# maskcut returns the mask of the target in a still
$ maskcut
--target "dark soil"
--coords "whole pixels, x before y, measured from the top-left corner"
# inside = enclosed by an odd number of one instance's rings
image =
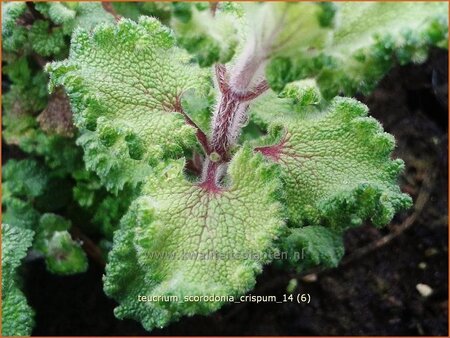
[[[368,98],[359,97],[369,106],[372,115],[381,121],[387,131],[395,135],[398,143],[395,155],[406,160],[406,170],[401,180],[402,189],[414,196],[415,208],[397,217],[388,228],[378,230],[368,225],[349,231],[346,235],[346,258],[338,268],[319,272],[312,272],[305,276],[268,267],[258,279],[257,287],[251,294],[282,296],[290,279],[297,278],[300,284],[295,293],[310,293],[312,303],[300,305],[296,303],[234,304],[226,306],[216,313],[206,317],[198,316],[183,319],[162,330],[152,331],[154,335],[442,335],[448,336],[448,216],[447,204],[448,170],[447,52],[434,52],[426,64],[395,68],[380,84],[375,92]],[[137,322],[116,320],[113,314],[114,302],[106,297],[102,290],[102,269],[92,261],[88,273],[70,277],[56,277],[47,273],[42,262],[38,261],[28,265],[25,292],[36,313],[34,335],[148,335]],[[427,284],[434,291],[430,297],[422,297],[416,288],[417,283]]]

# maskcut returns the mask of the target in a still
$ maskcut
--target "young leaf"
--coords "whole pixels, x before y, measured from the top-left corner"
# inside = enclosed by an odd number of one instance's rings
[[[255,148],[281,166],[285,192],[285,200],[291,222],[298,225],[324,225],[340,230],[361,224],[364,220],[369,219],[377,226],[389,223],[396,211],[409,207],[412,199],[407,195],[401,193],[396,183],[397,176],[403,168],[403,162],[399,159],[391,161],[390,156],[395,144],[394,138],[390,134],[384,133],[380,124],[374,119],[367,116],[367,107],[355,100],[346,98],[336,98],[327,112],[302,118],[287,120],[283,123],[272,123],[273,138],[267,141],[279,140],[274,144]]]
[[[71,222],[55,214],[47,213],[42,215],[39,221],[39,226],[36,231],[36,242],[33,247],[42,253],[45,258],[47,269],[54,274],[67,275],[80,273],[86,271],[88,266],[87,257],[80,244],[73,240],[68,232],[71,226]]]
[[[302,271],[316,266],[331,267],[337,267],[345,252],[342,234],[322,226],[307,226],[303,228],[294,228],[288,229],[286,236],[282,238],[281,245],[282,251],[287,253],[288,261],[291,266],[295,267],[297,271]]]
[[[183,315],[206,314],[218,309],[225,301],[210,301],[190,302],[184,300],[184,296],[238,296],[250,290],[255,285],[255,274],[260,272],[263,264],[269,261],[268,257],[273,247],[273,241],[278,235],[283,223],[280,217],[280,208],[275,195],[278,185],[278,175],[275,166],[266,166],[262,157],[253,155],[249,149],[243,149],[233,159],[229,167],[230,184],[219,190],[213,190],[188,182],[183,175],[184,163],[180,160],[171,164],[160,177],[151,177],[143,189],[143,195],[134,202],[115,235],[113,248],[110,254],[105,277],[105,292],[121,304],[114,310],[118,318],[133,318],[140,321],[147,330],[163,326]],[[138,301],[138,296],[178,296],[179,302],[167,302],[163,301],[147,302]]]
[[[51,88],[64,84],[67,93],[70,97],[76,125],[81,129],[82,135],[78,141],[85,149],[85,161],[88,168],[96,171],[107,188],[117,192],[126,183],[137,184],[152,171],[150,165],[162,159],[177,157],[183,153],[183,147],[195,145],[195,129],[184,122],[183,116],[178,113],[182,93],[191,88],[202,89],[207,82],[207,73],[188,63],[189,57],[186,53],[174,46],[174,39],[171,32],[155,19],[143,17],[137,23],[123,18],[116,26],[108,25],[99,25],[92,34],[82,29],[77,30],[72,39],[70,58],[66,61],[49,64],[46,68],[51,77]]]
[[[18,286],[17,275],[16,271],[31,245],[33,237],[33,231],[12,226],[8,224],[2,224],[2,318],[2,336],[30,336],[33,323],[33,317],[34,313],[28,304],[24,295]]]
[[[226,63],[232,58],[239,41],[236,28],[237,22],[234,16],[226,12],[220,11],[214,16],[209,9],[198,10],[194,4],[191,8],[191,15],[188,21],[177,19],[177,17],[172,19],[172,26],[177,35],[180,45],[194,55],[196,60],[200,66],[211,66],[214,62]]]

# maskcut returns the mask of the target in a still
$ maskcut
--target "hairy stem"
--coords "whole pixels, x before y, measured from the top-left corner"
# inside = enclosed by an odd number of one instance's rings
[[[242,63],[234,68],[230,75],[225,66],[220,64],[215,64],[215,71],[216,79],[220,93],[218,105],[213,117],[212,134],[207,150],[208,158],[205,159],[202,172],[202,179],[200,185],[209,190],[215,190],[219,189],[219,183],[221,176],[225,171],[226,165],[230,159],[230,150],[237,140],[242,128],[245,124],[247,120],[247,111],[251,101],[255,99],[267,90],[269,87],[265,79],[261,79],[256,85],[251,85],[255,77],[259,72],[264,63],[261,58],[254,53],[249,53]]]

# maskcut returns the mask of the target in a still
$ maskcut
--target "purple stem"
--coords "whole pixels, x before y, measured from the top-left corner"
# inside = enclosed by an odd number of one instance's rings
[[[252,71],[249,71],[249,67],[244,67],[241,76],[247,79],[243,79],[240,84],[245,86],[244,91],[241,87],[236,91],[230,83],[229,75],[225,66],[218,63],[215,67],[215,72],[218,85],[220,92],[220,100],[216,111],[213,120],[212,136],[207,148],[208,152],[207,155],[214,156],[214,162],[209,157],[204,161],[202,178],[200,186],[210,191],[216,192],[220,190],[219,182],[227,163],[230,159],[230,150],[236,141],[243,124],[247,117],[246,113],[251,100],[253,100],[266,91],[269,87],[266,81],[263,80],[253,88],[247,89],[258,67],[251,66]]]

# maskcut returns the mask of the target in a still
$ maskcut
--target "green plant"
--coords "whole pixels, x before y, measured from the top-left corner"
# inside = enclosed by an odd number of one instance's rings
[[[367,107],[353,99],[334,96],[369,92],[394,64],[425,61],[430,46],[447,47],[447,3],[227,3],[211,6],[193,3],[95,4],[95,21],[82,9],[85,5],[39,4],[27,9],[24,4],[12,3],[4,8],[3,47],[8,64],[4,71],[12,83],[5,99],[4,135],[7,142],[16,144],[33,158],[8,162],[3,169],[7,224],[37,232],[32,246],[44,256],[51,273],[77,273],[86,269],[86,256],[71,236],[72,223],[95,223],[94,229],[84,226],[84,231],[101,233],[106,239],[114,238],[104,277],[105,293],[120,302],[115,311],[116,317],[138,319],[147,330],[162,327],[184,315],[207,314],[254,288],[256,274],[282,251],[290,254],[281,266],[302,270],[315,266],[336,266],[344,254],[342,232],[370,220],[375,227],[388,224],[396,212],[410,207],[412,200],[395,184],[404,162],[390,159],[396,141],[368,113]],[[46,197],[53,180],[68,180],[66,195],[71,197],[54,211],[54,203]],[[47,98],[41,59],[50,56],[57,61],[46,64],[51,95]],[[185,296],[214,296],[214,301],[186,302]],[[26,19],[34,21],[31,26],[12,31],[13,23]],[[307,247],[308,255],[303,261],[293,254]],[[74,209],[82,212],[70,221],[56,215],[59,211],[70,219]],[[69,54],[64,39],[72,33]],[[164,301],[167,296],[177,297],[179,301]],[[159,19],[139,14],[155,14]],[[73,127],[67,97],[73,114]]]

